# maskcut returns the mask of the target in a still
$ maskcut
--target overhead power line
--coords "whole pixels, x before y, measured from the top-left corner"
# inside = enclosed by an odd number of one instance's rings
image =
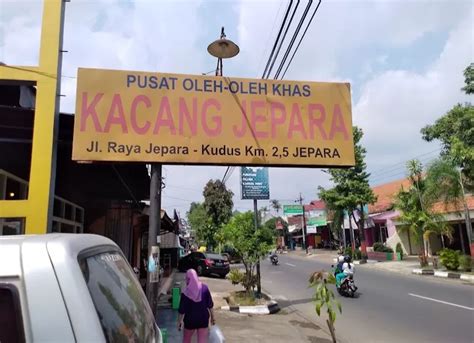
[[[319,0],[319,1],[307,25],[305,29],[295,50],[294,50],[293,54],[282,75],[281,79],[283,79],[285,77],[286,73],[294,58],[305,36],[307,31],[308,31],[309,27],[311,24],[314,17],[318,10],[322,0]]]
[[[274,79],[278,79],[278,77],[286,61],[296,39],[298,35],[302,25],[312,4],[312,0],[310,0],[307,5],[299,22],[291,40],[283,57],[279,67],[274,77]]]
[[[267,79],[271,73],[271,72],[279,54],[282,46],[287,34],[295,15],[300,3],[300,0],[298,0],[291,16],[289,20],[282,38],[279,43],[278,48],[267,72],[262,78]]]
[[[281,34],[283,30],[290,11],[293,1],[294,0],[290,0],[289,4],[286,11],[283,21],[280,27],[280,29],[274,44],[269,58],[266,65],[264,72],[262,76],[262,79],[264,79],[274,54],[277,46],[280,39]]]

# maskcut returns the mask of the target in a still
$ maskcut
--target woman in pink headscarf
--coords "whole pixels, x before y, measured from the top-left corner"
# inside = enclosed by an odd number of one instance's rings
[[[211,294],[208,287],[200,281],[195,270],[191,269],[186,272],[186,287],[181,297],[179,309],[178,324],[178,330],[182,329],[184,324],[183,343],[190,343],[195,332],[197,332],[198,343],[208,343],[208,335],[209,319],[214,326],[215,322],[213,308],[213,302]]]

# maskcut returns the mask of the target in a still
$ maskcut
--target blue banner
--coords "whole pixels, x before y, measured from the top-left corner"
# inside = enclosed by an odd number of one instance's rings
[[[266,167],[241,167],[241,198],[244,200],[249,200],[253,199],[262,200],[266,200],[270,199],[269,185],[268,168]]]

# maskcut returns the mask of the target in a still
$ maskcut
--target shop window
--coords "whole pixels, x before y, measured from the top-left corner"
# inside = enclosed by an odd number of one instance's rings
[[[0,218],[0,236],[5,235],[3,236],[12,235],[17,235],[24,234],[24,230],[25,218]]]

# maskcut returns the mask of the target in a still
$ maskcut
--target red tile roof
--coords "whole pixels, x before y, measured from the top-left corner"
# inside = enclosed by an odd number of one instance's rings
[[[410,181],[407,179],[403,179],[394,181],[384,184],[372,187],[373,192],[377,197],[377,201],[374,205],[369,205],[369,213],[378,213],[383,212],[389,210],[393,207],[394,199],[396,195],[402,187],[407,190],[410,186]],[[462,211],[464,206],[460,203],[456,208],[452,203],[446,207],[443,202],[438,202],[433,205],[433,211],[436,213],[446,213]],[[468,204],[468,209],[474,209],[474,195],[466,195],[466,199]]]
[[[305,205],[305,207],[306,211],[311,210],[325,210],[326,208],[325,202],[322,200],[314,200],[309,203],[311,204]]]

